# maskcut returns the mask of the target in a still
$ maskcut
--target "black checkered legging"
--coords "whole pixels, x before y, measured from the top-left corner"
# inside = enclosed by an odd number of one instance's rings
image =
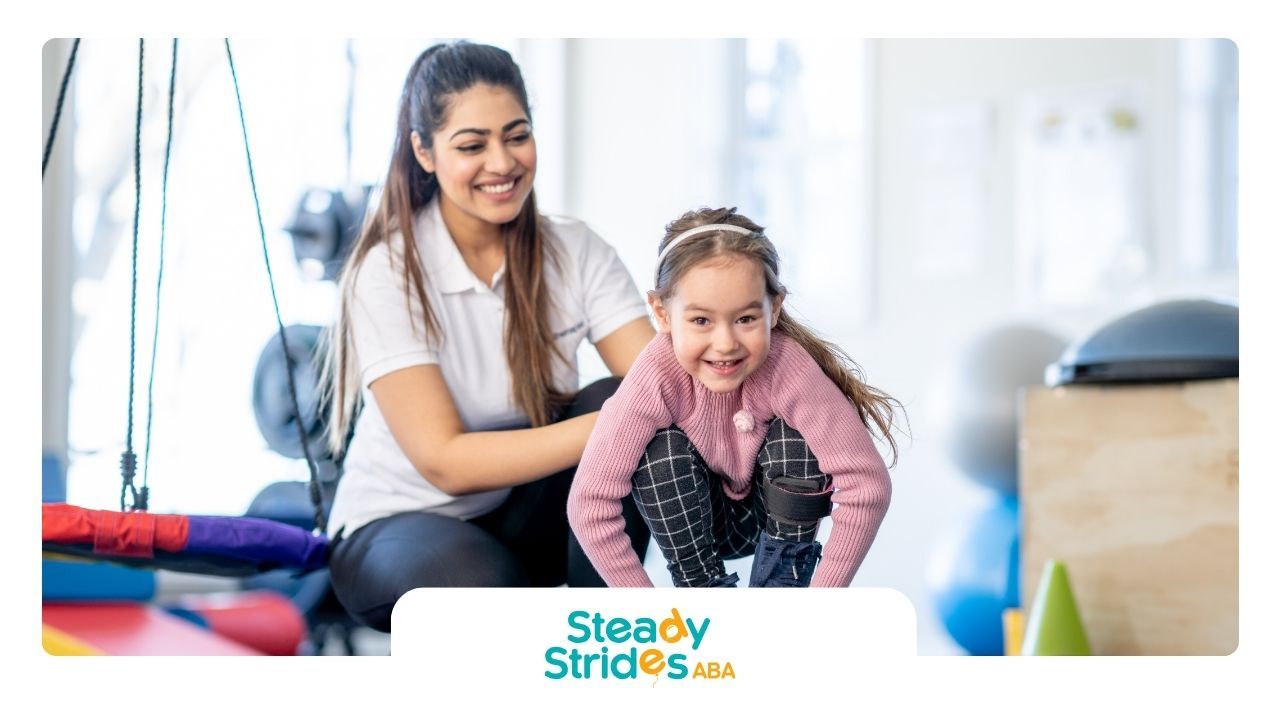
[[[798,542],[813,542],[819,523],[788,524],[767,516],[761,486],[766,478],[786,477],[822,480],[824,487],[830,484],[830,476],[823,474],[802,436],[781,419],[771,420],[762,446],[757,455],[751,492],[740,501],[724,495],[722,478],[714,474],[684,432],[674,425],[659,432],[647,447],[632,481],[636,505],[668,563],[675,587],[705,587],[727,583],[724,561],[753,555],[762,529],[769,537]]]

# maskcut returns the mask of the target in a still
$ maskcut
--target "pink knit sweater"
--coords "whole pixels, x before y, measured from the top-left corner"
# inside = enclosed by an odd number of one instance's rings
[[[687,434],[713,472],[723,476],[726,495],[739,500],[749,494],[756,456],[762,445],[769,421],[777,416],[801,433],[818,461],[820,469],[833,477],[834,525],[813,579],[813,587],[847,587],[872,543],[888,507],[891,493],[889,474],[855,408],[799,344],[775,330],[768,356],[760,368],[732,393],[713,393],[678,366],[669,335],[659,333],[640,354],[616,393],[603,406],[575,476],[568,502],[569,523],[591,561],[609,586],[648,587],[653,586],[625,535],[620,500],[631,492],[631,481],[646,447],[658,431],[675,424]],[[754,422],[749,432],[738,432],[732,417],[740,410],[747,410]]]

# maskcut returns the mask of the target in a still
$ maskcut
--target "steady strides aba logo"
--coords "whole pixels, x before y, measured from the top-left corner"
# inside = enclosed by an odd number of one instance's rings
[[[646,617],[631,619],[620,617],[606,618],[599,613],[578,610],[568,613],[566,643],[548,647],[544,655],[547,667],[543,675],[552,680],[572,679],[625,680],[652,676],[654,682],[663,677],[675,680],[693,679],[697,680],[736,679],[732,663],[725,659],[705,660],[694,654],[700,651],[711,627],[711,618],[697,620],[683,617],[677,608],[672,608],[670,615],[657,619]]]

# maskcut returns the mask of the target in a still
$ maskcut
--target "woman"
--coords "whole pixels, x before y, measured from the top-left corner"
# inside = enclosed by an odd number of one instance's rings
[[[418,586],[604,586],[569,532],[565,509],[569,485],[601,405],[619,381],[604,380],[577,392],[576,349],[584,338],[593,343],[612,374],[622,376],[654,334],[641,295],[613,250],[581,222],[539,216],[533,191],[537,155],[527,97],[519,69],[505,50],[459,42],[430,47],[413,63],[403,89],[394,154],[377,212],[368,222],[342,274],[341,310],[325,360],[325,386],[332,395],[329,444],[339,453],[361,404],[328,524],[334,541],[330,566],[335,592],[348,611],[371,627],[388,631],[392,606],[402,594]],[[634,548],[643,554],[649,534],[632,505],[624,519]]]

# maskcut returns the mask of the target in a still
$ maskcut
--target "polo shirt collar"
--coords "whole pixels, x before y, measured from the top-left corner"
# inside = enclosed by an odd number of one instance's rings
[[[426,260],[429,274],[441,293],[459,293],[471,290],[481,291],[489,290],[466,264],[443,219],[437,194],[429,204],[420,219],[417,229],[418,242]],[[495,286],[502,277],[506,267],[504,263],[494,275]]]

